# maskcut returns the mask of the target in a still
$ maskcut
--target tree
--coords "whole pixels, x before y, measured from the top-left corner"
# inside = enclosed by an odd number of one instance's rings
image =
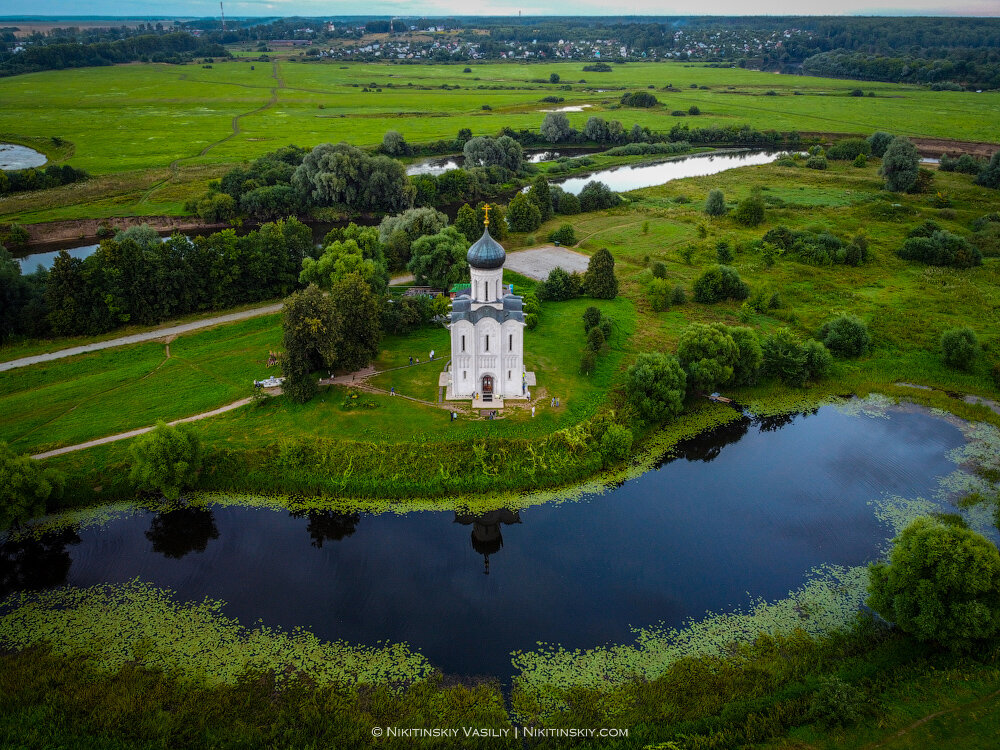
[[[503,135],[498,138],[484,137],[475,137],[466,141],[463,148],[466,166],[491,167],[498,167],[515,174],[521,171],[524,166],[524,155],[523,148],[519,142],[507,135]]]
[[[726,265],[730,263],[734,260],[734,255],[732,249],[727,241],[723,240],[717,243],[716,250],[717,260],[720,265]]]
[[[553,84],[556,84],[560,82],[560,77],[558,73],[551,73],[549,77],[549,82]]]
[[[411,247],[412,256],[407,267],[414,275],[416,283],[444,290],[449,289],[451,285],[460,282],[465,277],[467,266],[466,253],[470,244],[462,234],[454,227],[446,227],[434,235],[424,236],[415,241]]]
[[[588,306],[585,310],[582,317],[584,324],[584,328],[587,333],[593,328],[599,325],[602,316],[600,310],[594,306]]]
[[[336,241],[326,247],[319,259],[307,257],[303,260],[301,273],[299,277],[300,282],[304,284],[314,283],[322,289],[329,290],[338,281],[351,274],[358,274],[375,294],[383,294],[388,284],[388,271],[384,256],[376,239],[377,253],[374,257],[366,257],[364,252],[355,239]],[[374,228],[367,228],[368,232],[377,237]]]
[[[395,130],[389,130],[384,135],[381,148],[382,152],[389,156],[406,156],[410,154],[411,150],[403,135]]]
[[[707,304],[718,302],[727,299],[743,300],[749,296],[749,287],[741,279],[737,271],[730,266],[722,265],[717,265],[708,269],[695,281],[693,289],[695,301]]]
[[[626,427],[613,422],[606,429],[600,440],[600,452],[604,463],[608,464],[626,459],[630,453],[634,438],[632,432]]]
[[[200,439],[189,425],[170,426],[160,420],[152,431],[134,439],[130,450],[132,461],[129,478],[132,484],[140,491],[159,491],[169,500],[177,500],[183,490],[193,485],[201,468],[202,454]]]
[[[540,132],[543,138],[550,143],[556,143],[570,139],[575,132],[570,126],[568,118],[565,113],[558,112],[556,113],[547,113],[540,128]]]
[[[382,331],[379,299],[363,277],[355,271],[341,278],[332,285],[330,297],[340,320],[340,341],[334,366],[338,369],[353,372],[368,366],[379,354]]]
[[[882,158],[886,150],[891,143],[895,136],[890,133],[882,131],[878,131],[869,136],[867,140],[870,146],[871,151],[871,155],[877,158]]]
[[[59,498],[62,494],[66,478],[62,473],[43,464],[27,455],[21,455],[14,453],[5,442],[0,442],[0,530],[44,514],[46,510],[46,501],[51,498]]]
[[[583,281],[583,287],[586,294],[597,299],[613,299],[618,296],[619,283],[614,271],[615,265],[614,258],[606,248],[602,248],[591,256]]]
[[[756,333],[750,327],[738,326],[728,328],[728,332],[737,346],[738,354],[733,367],[734,371],[733,380],[733,385],[754,385],[758,381],[763,363],[763,356],[761,344]]]
[[[1000,189],[1000,150],[994,152],[987,166],[980,171],[975,180],[976,184],[990,188],[996,189]]]
[[[936,642],[954,651],[968,651],[981,642],[994,638],[1000,633],[1000,555],[992,542],[973,531],[929,518],[919,518],[908,525],[894,541],[889,563],[875,563],[869,569],[868,605],[880,615],[919,640]]]
[[[610,189],[605,183],[598,181],[589,181],[581,190],[578,197],[581,210],[586,212],[615,207],[621,203],[621,197]]]
[[[714,391],[718,387],[728,384],[733,380],[735,364],[739,356],[739,351],[725,324],[711,324],[707,325],[694,323],[686,327],[678,341],[677,357],[687,376],[687,382],[690,387],[704,391]]]
[[[513,197],[508,205],[507,214],[507,220],[511,229],[517,232],[528,232],[536,230],[541,225],[541,214],[536,204],[523,193],[519,192]]]
[[[559,228],[549,233],[548,237],[549,241],[565,246],[569,246],[576,243],[576,234],[571,224],[562,224]]]
[[[590,116],[586,122],[583,133],[586,138],[600,144],[608,142],[609,138],[608,124],[603,118],[595,116]]]
[[[823,324],[818,333],[818,337],[829,350],[841,357],[854,357],[866,354],[871,344],[871,336],[865,323],[855,316],[844,314],[832,319]]]
[[[777,378],[788,385],[801,386],[809,379],[818,379],[826,375],[833,359],[822,343],[811,339],[802,343],[786,328],[780,328],[764,338],[761,343],[763,359],[762,364],[762,371],[765,375]]]
[[[728,210],[723,191],[719,189],[711,189],[708,194],[704,210],[707,215],[715,217],[724,215]]]
[[[341,204],[358,210],[393,212],[404,211],[412,206],[415,189],[409,180],[401,163],[386,156],[371,156],[362,150],[345,143],[334,144],[326,143],[317,146],[305,157],[292,176],[291,183],[302,197],[318,205],[325,206]]]
[[[827,152],[827,157],[832,160],[853,161],[860,156],[866,157],[871,154],[872,146],[868,140],[861,138],[849,138],[838,141],[831,146]]]
[[[756,227],[763,223],[765,219],[765,206],[762,198],[756,192],[740,201],[733,215],[734,220],[741,225],[748,227]]]
[[[379,225],[378,232],[379,241],[386,246],[390,267],[396,269],[405,268],[411,257],[411,244],[420,237],[435,234],[448,225],[448,216],[430,207],[411,208],[399,214],[384,217]]]
[[[558,213],[565,215],[574,215],[580,213],[581,209],[579,198],[575,195],[571,193],[565,193],[560,199],[558,207]]]
[[[980,347],[976,334],[971,328],[965,327],[945,331],[942,335],[940,343],[942,358],[946,365],[958,369],[967,371],[971,370],[979,352]]]
[[[341,319],[335,303],[314,284],[310,284],[306,289],[293,294],[284,301],[282,325],[284,354],[281,363],[284,377],[283,392],[296,402],[304,403],[310,400],[318,390],[317,381],[313,373],[322,367],[332,368],[337,359],[338,350],[341,340]]]
[[[626,375],[625,390],[627,399],[636,409],[641,417],[651,424],[660,423],[674,418],[682,411],[684,395],[686,390],[686,376],[676,356],[654,353],[641,353],[634,364],[628,368]]]
[[[896,137],[889,145],[882,158],[882,164],[879,174],[885,178],[885,188],[893,192],[905,192],[910,190],[916,185],[919,167],[919,156],[914,145],[906,137]]]
[[[463,234],[470,243],[476,241],[481,236],[483,224],[478,220],[476,209],[475,211],[467,202],[458,211],[453,225],[459,232]]]
[[[527,194],[528,198],[538,207],[542,222],[548,221],[553,216],[552,198],[548,182],[544,175],[538,175],[533,182]]]
[[[545,282],[538,286],[537,292],[540,299],[555,301],[563,301],[580,296],[582,283],[578,274],[571,274],[560,267],[555,267],[549,274]]]

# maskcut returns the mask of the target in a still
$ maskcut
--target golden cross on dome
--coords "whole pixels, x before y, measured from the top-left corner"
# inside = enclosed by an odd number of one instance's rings
[[[489,204],[485,204],[484,207],[485,217],[484,221],[484,225],[487,226],[489,225],[489,212],[490,208]]]

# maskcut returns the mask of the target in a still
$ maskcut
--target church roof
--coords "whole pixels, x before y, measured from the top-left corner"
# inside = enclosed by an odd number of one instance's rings
[[[514,295],[506,295],[502,301],[502,310],[490,305],[483,305],[474,310],[471,309],[471,299],[465,295],[461,295],[453,301],[450,319],[451,324],[461,320],[470,321],[474,326],[476,322],[485,318],[490,318],[500,323],[513,320],[524,323],[524,314],[522,308],[522,298]]]
[[[471,267],[479,269],[494,269],[501,268],[504,264],[506,255],[503,247],[495,240],[491,236],[486,225],[482,236],[468,249],[467,260]]]

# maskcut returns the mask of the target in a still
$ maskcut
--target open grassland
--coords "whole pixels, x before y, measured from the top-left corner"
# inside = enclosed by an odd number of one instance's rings
[[[677,63],[632,63],[616,66],[612,73],[583,73],[583,62],[540,64],[473,64],[467,75],[461,65],[405,65],[293,61],[255,62],[243,60],[201,65],[140,64],[36,73],[0,79],[0,140],[45,143],[55,136],[68,142],[50,155],[99,176],[132,173],[123,183],[114,179],[55,193],[40,206],[35,197],[0,200],[0,216],[29,222],[65,218],[182,212],[184,199],[204,191],[204,182],[217,172],[191,170],[240,162],[290,143],[310,147],[322,142],[344,140],[360,146],[376,146],[386,130],[398,129],[412,144],[453,137],[461,127],[479,135],[493,135],[503,127],[538,129],[547,107],[588,106],[567,116],[577,129],[593,114],[666,131],[679,122],[693,126],[749,124],[764,129],[867,134],[880,128],[906,135],[997,142],[1000,93],[933,92],[919,87],[789,76]],[[653,85],[662,105],[649,109],[619,109],[619,94]],[[698,105],[702,116],[679,118],[670,114]],[[549,94],[566,98],[558,106],[540,102]],[[857,86],[876,96],[852,97],[847,94]],[[561,75],[561,84],[540,83],[552,73]],[[661,91],[670,84],[679,92]],[[150,177],[135,173],[152,169]]]

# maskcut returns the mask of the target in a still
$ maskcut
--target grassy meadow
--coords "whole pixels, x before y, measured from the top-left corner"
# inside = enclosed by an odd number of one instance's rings
[[[920,87],[802,77],[680,63],[627,63],[608,73],[583,73],[583,62],[534,64],[473,64],[466,75],[463,65],[406,65],[280,60],[267,62],[241,60],[202,65],[139,64],[35,73],[0,80],[0,140],[42,144],[52,138],[64,139],[69,145],[42,148],[55,159],[89,171],[98,178],[85,186],[46,192],[40,204],[34,196],[12,196],[0,201],[0,219],[27,223],[70,218],[183,213],[183,200],[204,191],[205,184],[229,166],[290,143],[306,147],[344,140],[360,146],[377,146],[386,130],[398,129],[412,144],[450,138],[467,126],[477,135],[493,135],[503,127],[537,129],[549,107],[587,105],[585,110],[567,113],[572,125],[580,129],[592,113],[665,131],[679,122],[695,126],[749,124],[761,129],[867,134],[881,128],[906,135],[996,142],[996,122],[1000,117],[1000,93],[933,92]],[[653,86],[662,105],[651,109],[619,109],[620,92]],[[675,117],[670,114],[694,106],[701,108],[701,117]],[[566,99],[557,106],[539,101],[552,94]],[[851,97],[848,93],[858,86],[875,96]],[[547,84],[549,73],[559,73],[561,84]],[[679,92],[660,91],[670,84]]]

